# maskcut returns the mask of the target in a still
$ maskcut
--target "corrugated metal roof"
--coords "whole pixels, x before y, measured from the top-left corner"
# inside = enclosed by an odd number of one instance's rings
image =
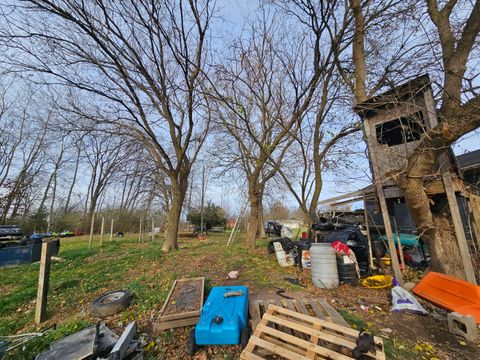
[[[472,167],[480,167],[480,149],[474,151],[463,154],[456,157],[458,165],[460,169],[466,169]]]

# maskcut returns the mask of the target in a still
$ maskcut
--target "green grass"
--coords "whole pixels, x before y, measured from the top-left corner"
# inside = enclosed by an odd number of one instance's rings
[[[139,332],[149,331],[141,327],[157,314],[167,296],[174,279],[182,277],[205,276],[208,288],[222,283],[230,270],[239,270],[241,282],[255,289],[268,288],[278,286],[289,289],[295,289],[286,283],[283,278],[293,274],[294,269],[283,269],[279,267],[274,257],[268,256],[265,250],[267,241],[260,241],[258,249],[252,251],[243,246],[241,237],[230,247],[225,246],[229,234],[209,235],[208,241],[199,241],[195,239],[180,239],[180,249],[167,254],[161,253],[161,239],[139,243],[135,234],[110,243],[107,239],[101,249],[96,238],[92,251],[88,250],[88,237],[62,239],[59,255],[63,262],[52,262],[48,298],[48,321],[40,327],[35,326],[34,317],[39,265],[30,264],[0,269],[0,335],[9,335],[39,330],[56,322],[57,329],[40,338],[30,341],[25,351],[19,351],[10,355],[12,359],[31,359],[40,351],[46,349],[51,341],[95,323],[96,319],[88,315],[88,306],[95,297],[106,291],[118,289],[131,289],[135,295],[132,305],[125,311],[114,317],[107,319],[108,325],[114,328],[134,319],[138,321]]]

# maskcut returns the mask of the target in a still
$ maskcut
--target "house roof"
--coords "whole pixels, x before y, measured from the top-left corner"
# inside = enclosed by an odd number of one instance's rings
[[[430,87],[431,82],[428,74],[420,76],[393,88],[379,95],[372,97],[365,101],[354,106],[354,111],[358,113],[363,119],[369,116],[373,111],[373,113],[377,110],[394,107],[399,103],[409,101],[414,98],[419,94],[425,91],[425,89]]]
[[[456,157],[458,165],[460,169],[464,170],[475,167],[480,167],[480,149],[474,151],[459,155]]]

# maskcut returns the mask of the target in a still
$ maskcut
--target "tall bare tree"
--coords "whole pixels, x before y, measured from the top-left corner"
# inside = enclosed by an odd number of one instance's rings
[[[231,158],[227,162],[241,171],[246,176],[250,205],[250,219],[246,241],[249,246],[255,246],[256,237],[264,235],[263,218],[263,197],[266,184],[277,172],[288,149],[294,140],[294,134],[298,131],[305,116],[311,110],[313,101],[317,99],[318,90],[329,64],[334,63],[334,53],[340,45],[346,26],[346,15],[335,18],[342,10],[341,2],[333,1],[317,6],[310,3],[301,10],[307,12],[306,29],[298,30],[279,13],[271,9],[262,7],[261,16],[253,21],[248,31],[232,47],[232,54],[228,59],[228,63],[217,71],[218,87],[221,101],[216,115],[221,125],[222,130],[230,136],[231,143],[223,145],[218,155]],[[288,4],[281,2],[289,12]]]
[[[438,51],[441,55],[441,67],[432,69],[441,73],[441,105],[438,113],[440,120],[438,126],[426,132],[417,148],[408,158],[405,165],[390,175],[401,187],[419,231],[429,247],[432,258],[432,266],[435,270],[463,278],[466,277],[451,220],[448,215],[433,212],[424,184],[424,177],[432,173],[439,156],[452,144],[465,134],[480,127],[480,98],[473,89],[469,88],[472,84],[471,79],[479,75],[479,68],[468,68],[473,65],[469,61],[480,32],[480,1],[462,2],[451,0],[439,3],[435,0],[428,0],[416,9],[427,13],[433,24],[432,39],[438,39],[438,43],[430,43],[429,48],[434,49],[433,58]],[[355,16],[355,39],[353,48],[355,68],[355,97],[357,102],[361,102],[368,98],[367,91],[369,82],[368,75],[368,54],[365,50],[365,35],[368,34],[367,17],[367,3],[359,0],[350,0],[350,4]],[[466,77],[468,71],[470,76]]]
[[[168,213],[168,226],[162,250],[166,251],[177,248],[178,224],[191,167],[206,137],[209,119],[208,105],[201,90],[207,70],[208,31],[215,9],[213,2],[208,0],[152,1],[145,0],[88,2],[77,0],[50,1],[46,0],[30,0],[3,7],[3,36],[12,68],[42,74],[42,80],[58,82],[76,91],[90,94],[91,98],[87,107],[74,109],[101,128],[116,127],[121,129],[122,135],[131,136],[146,146],[159,169],[169,176],[172,200]]]

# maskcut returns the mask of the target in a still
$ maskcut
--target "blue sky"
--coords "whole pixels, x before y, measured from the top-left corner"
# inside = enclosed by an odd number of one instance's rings
[[[254,0],[225,0],[217,3],[221,13],[222,20],[217,23],[217,34],[224,34],[218,37],[223,41],[227,41],[232,36],[241,32],[244,20],[256,10],[258,6],[258,1]],[[368,159],[359,159],[357,164],[359,171],[353,175],[349,181],[338,181],[338,174],[324,173],[324,184],[321,199],[324,199],[357,190],[369,184],[370,171],[369,173]],[[236,213],[240,206],[241,196],[239,190],[239,185],[237,180],[237,184],[224,182],[222,186],[212,182],[207,188],[206,199],[220,205],[226,205],[230,212]],[[480,132],[478,131],[466,135],[452,147],[457,155],[470,151],[476,150],[480,148]],[[297,203],[289,193],[282,193],[282,197],[286,205],[296,209]],[[365,148],[365,143],[356,145],[360,148]],[[345,168],[345,172],[351,170]]]

